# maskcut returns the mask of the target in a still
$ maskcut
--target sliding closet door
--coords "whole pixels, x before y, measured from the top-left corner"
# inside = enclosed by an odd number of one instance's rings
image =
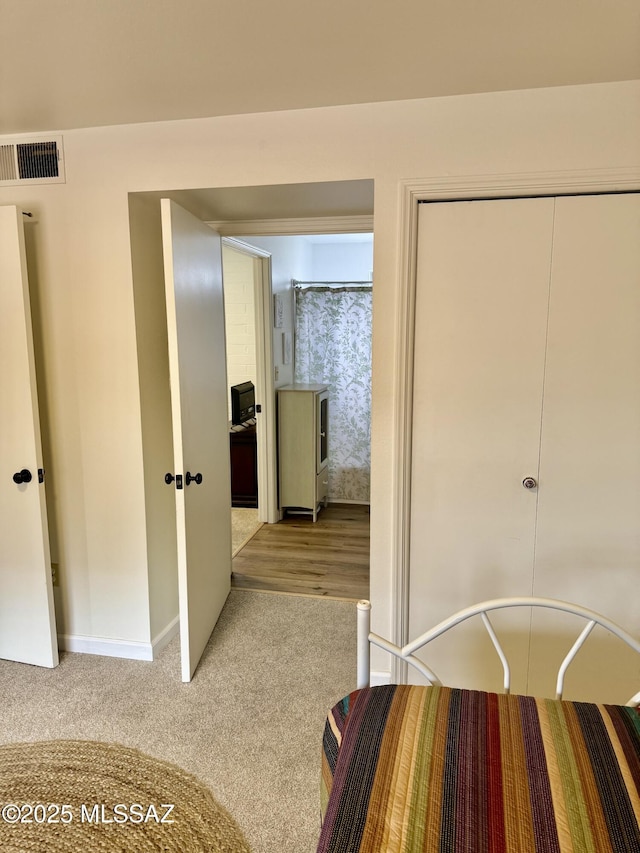
[[[538,478],[538,468],[554,199],[529,199],[422,204],[419,213],[411,507],[409,632],[412,638],[456,610],[477,601],[500,596],[531,594],[537,493],[522,486],[526,477]],[[451,640],[439,640],[427,658],[445,682],[499,688],[502,675],[481,624],[478,641],[458,633],[465,651]],[[514,658],[526,659],[528,635],[513,631],[507,644]]]
[[[611,616],[637,636],[640,629],[640,194],[624,194],[558,198],[556,204],[547,362],[545,382],[534,593],[573,600]],[[638,689],[637,678],[625,682],[618,673],[625,655],[617,643],[594,633],[568,676],[569,697],[612,701],[609,686],[623,702]],[[560,632],[550,640],[548,647],[532,657],[529,691],[537,691],[550,659],[561,658],[570,644],[568,633]],[[638,672],[636,663],[626,671]]]

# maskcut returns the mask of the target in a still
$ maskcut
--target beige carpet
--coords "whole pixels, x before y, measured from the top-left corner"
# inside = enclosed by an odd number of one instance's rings
[[[238,508],[232,507],[232,556],[236,555],[258,531],[262,527],[262,523],[258,519],[258,509],[248,508]]]
[[[0,849],[5,853],[28,851],[35,853],[101,853],[161,851],[168,853],[250,853],[250,849],[239,828],[226,810],[217,803],[206,786],[174,764],[153,758],[137,750],[117,744],[88,741],[55,740],[0,746]]]
[[[175,638],[153,663],[62,652],[60,666],[51,670],[0,660],[0,743],[69,739],[120,743],[179,766],[204,783],[241,828],[254,853],[315,853],[320,829],[320,760],[323,729],[328,708],[356,686],[356,612],[354,604],[324,599],[232,590],[191,684],[182,684],[180,674],[179,639]]]

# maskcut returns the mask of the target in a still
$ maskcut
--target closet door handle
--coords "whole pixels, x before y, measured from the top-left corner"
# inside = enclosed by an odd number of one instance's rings
[[[28,483],[32,481],[32,476],[31,472],[27,469],[22,469],[18,472],[14,473],[13,478],[14,483],[19,484]]]
[[[193,475],[187,470],[185,479],[187,486],[194,482],[198,485],[202,484],[203,478],[201,472]]]
[[[532,477],[527,477],[521,482],[525,489],[532,490],[537,487],[537,481]]]

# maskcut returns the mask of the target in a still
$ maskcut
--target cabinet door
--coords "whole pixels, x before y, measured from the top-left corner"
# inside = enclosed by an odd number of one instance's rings
[[[487,598],[531,594],[537,494],[522,487],[524,477],[538,477],[538,466],[554,199],[430,203],[420,207],[419,221],[412,445],[409,632],[413,638],[459,608]],[[447,683],[499,689],[502,677],[489,641],[480,625],[478,642],[461,632],[452,640],[430,650],[428,660]],[[528,637],[514,631],[507,646],[514,658],[526,659]]]
[[[328,392],[319,392],[315,397],[315,401],[317,425],[317,455],[316,464],[318,472],[328,465],[329,427],[329,401]]]
[[[315,411],[315,394],[309,391],[281,389],[278,394],[279,406],[279,449],[280,471],[280,508],[293,507],[301,507],[312,509],[315,505],[316,482],[317,418]]]
[[[640,195],[634,194],[557,198],[556,209],[541,452],[534,593],[576,601],[609,616],[637,635],[640,630],[640,536],[638,532],[640,515]],[[601,701],[626,701],[638,687],[621,676],[624,664],[628,675],[637,670],[620,643],[595,632],[569,672],[566,696]],[[544,648],[533,646],[529,691],[539,690],[550,660],[561,660],[572,642],[568,624],[565,630],[554,631]]]

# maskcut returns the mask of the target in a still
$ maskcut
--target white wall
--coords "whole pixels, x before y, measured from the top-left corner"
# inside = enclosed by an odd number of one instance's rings
[[[326,240],[311,243],[312,259],[312,270],[311,279],[321,281],[366,281],[370,280],[373,264],[373,240],[372,235],[363,235],[363,239],[355,241],[351,239],[347,242],[333,242]]]
[[[227,383],[229,387],[243,382],[250,381],[256,384],[256,344],[255,323],[254,258],[229,247],[222,245],[223,267],[227,368]],[[229,418],[231,421],[231,403],[229,394]]]
[[[34,240],[40,266],[37,285],[46,368],[44,389],[51,453],[47,466],[55,497],[64,629],[74,634],[146,641],[150,635],[148,604],[149,549],[147,541],[140,388],[127,196],[134,191],[365,179],[375,180],[375,269],[373,361],[371,594],[376,608],[376,631],[389,630],[391,590],[393,473],[396,462],[395,414],[399,397],[397,383],[399,286],[401,248],[398,243],[400,183],[411,179],[482,175],[640,167],[640,81],[372,104],[65,131],[66,185],[1,187],[0,203],[21,205],[35,213]]]
[[[273,356],[276,388],[293,382],[293,355],[289,364],[284,364],[282,337],[284,333],[292,335],[294,325],[292,279],[303,279],[311,276],[311,246],[306,238],[299,236],[281,236],[269,237],[251,236],[243,238],[246,242],[271,254],[272,285],[273,293],[281,296],[284,308],[283,327],[273,329]]]

